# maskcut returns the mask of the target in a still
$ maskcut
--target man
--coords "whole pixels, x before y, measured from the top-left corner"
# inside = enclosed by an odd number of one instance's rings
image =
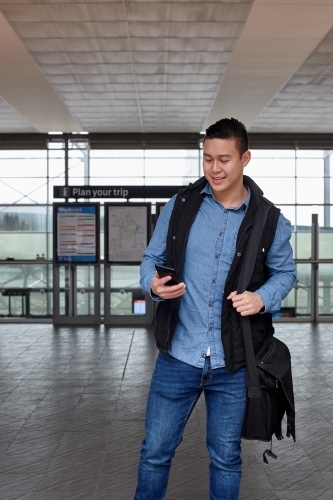
[[[273,333],[271,312],[279,310],[282,301],[292,288],[295,278],[295,268],[289,241],[291,234],[290,224],[274,205],[269,212],[262,238],[258,245],[255,268],[247,291],[237,295],[237,283],[255,213],[263,201],[261,189],[249,178],[243,175],[243,171],[251,159],[246,128],[237,119],[221,119],[206,130],[203,149],[203,163],[204,177],[172,198],[163,209],[141,264],[141,286],[160,302],[157,309],[155,334],[157,346],[160,350],[153,375],[147,404],[146,423],[146,437],[142,446],[135,500],[162,500],[165,496],[171,463],[176,448],[181,441],[185,425],[200,395],[204,392],[207,414],[207,446],[210,458],[210,500],[238,500],[241,475],[241,437],[247,397],[245,357],[239,316],[250,316],[252,337],[255,352],[259,349],[264,337]],[[175,268],[181,282],[172,286],[166,285],[170,277],[159,278],[155,270],[155,263]]]

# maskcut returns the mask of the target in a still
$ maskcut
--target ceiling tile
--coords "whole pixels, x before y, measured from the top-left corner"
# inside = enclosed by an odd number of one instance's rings
[[[250,129],[251,132],[264,132],[276,131],[292,132],[296,130],[300,132],[331,132],[332,128],[331,120],[327,120],[327,116],[333,116],[333,97],[332,93],[333,75],[333,43],[331,43],[333,30],[331,30],[315,50],[259,116]]]
[[[143,21],[141,22],[129,22],[129,32],[131,37],[141,37],[145,36],[154,37],[163,37],[170,36],[174,38],[178,36],[183,37],[185,32],[189,38],[203,37],[208,38],[214,38],[217,36],[220,38],[238,38],[241,33],[243,26],[242,22],[229,22],[231,23],[223,22],[219,23],[199,22],[188,23],[186,22],[158,22],[160,23]]]
[[[21,132],[30,133],[35,133],[36,129],[29,124],[24,118],[24,117],[11,107],[7,102],[0,98],[0,117],[1,115],[0,124],[0,133],[14,132],[23,133]]]
[[[128,130],[129,125],[126,121],[134,112],[139,115],[135,125],[140,127],[137,131],[145,131],[145,123],[141,123],[139,116],[149,112],[156,113],[154,131],[165,130],[174,126],[183,129],[201,127],[221,83],[231,56],[252,5],[252,0],[221,0],[202,2],[202,0],[166,1],[105,0],[99,1],[71,0],[16,0],[10,1],[0,0],[0,7],[47,79],[73,115],[77,118],[84,130],[88,125],[94,130],[108,126]],[[112,112],[112,118],[102,118]]]
[[[153,22],[174,21],[197,22],[208,21],[213,23],[222,22],[237,22],[241,21],[245,22],[249,12],[250,4],[242,3],[232,3],[226,2],[219,3],[206,1],[201,3],[167,2],[140,2],[134,3],[130,2],[126,2],[126,8],[127,16],[129,21],[155,21]]]

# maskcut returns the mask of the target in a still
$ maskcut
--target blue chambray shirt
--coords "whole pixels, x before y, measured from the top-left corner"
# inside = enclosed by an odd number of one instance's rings
[[[250,192],[242,205],[238,207],[225,209],[221,203],[216,200],[208,183],[202,191],[205,195],[191,229],[186,249],[182,276],[179,277],[186,285],[186,291],[181,300],[177,325],[168,354],[186,363],[199,368],[203,367],[205,354],[210,351],[212,369],[225,366],[224,355],[221,337],[223,330],[221,319],[222,297],[227,276],[235,254],[237,234],[249,204]],[[274,240],[266,258],[266,264],[271,272],[267,282],[257,290],[265,305],[265,311],[272,312],[280,309],[282,300],[289,292],[295,280],[295,266],[289,241],[291,234],[290,222],[280,213]],[[165,264],[166,254],[166,242],[169,222],[176,195],[166,205],[159,216],[153,236],[144,254],[140,269],[141,276],[140,285],[156,300],[164,300],[151,293],[150,285],[156,271],[155,264]]]

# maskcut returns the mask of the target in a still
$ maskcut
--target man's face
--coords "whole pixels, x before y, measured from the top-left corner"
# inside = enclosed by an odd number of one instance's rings
[[[204,174],[211,187],[216,199],[222,201],[228,197],[236,197],[243,191],[243,169],[249,163],[251,156],[250,151],[246,151],[241,157],[236,145],[236,140],[232,138],[230,139],[206,139],[204,143],[203,152],[203,166]]]

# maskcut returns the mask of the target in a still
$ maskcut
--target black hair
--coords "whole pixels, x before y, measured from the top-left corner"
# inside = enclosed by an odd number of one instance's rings
[[[248,134],[245,125],[236,119],[234,118],[225,118],[218,121],[214,124],[208,127],[205,134],[203,143],[207,139],[235,139],[237,148],[241,157],[249,148]]]

